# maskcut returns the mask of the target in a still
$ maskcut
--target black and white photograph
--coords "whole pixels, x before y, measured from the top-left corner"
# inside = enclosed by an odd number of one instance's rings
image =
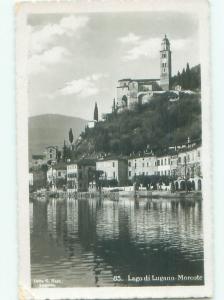
[[[146,288],[147,293],[140,296],[137,289],[129,290],[129,297],[159,297],[158,288],[162,288],[161,295],[169,297],[211,296],[210,249],[210,225],[208,209],[210,204],[209,133],[209,104],[208,61],[204,58],[208,52],[207,29],[201,27],[207,24],[207,1],[189,1],[189,6],[182,1],[170,1],[171,7],[164,1],[154,2],[144,7],[145,1],[139,1],[140,10],[127,3],[116,9],[111,5],[91,10],[89,3],[86,10],[68,5],[63,11],[49,4],[22,6],[17,16],[18,28],[17,40],[18,66],[18,125],[20,137],[19,146],[19,180],[22,187],[19,191],[20,228],[21,260],[25,262],[22,278],[29,278],[29,290],[38,291],[50,299],[56,299],[43,292],[61,290],[61,296],[66,289],[87,288],[103,295],[103,288],[122,288]]]

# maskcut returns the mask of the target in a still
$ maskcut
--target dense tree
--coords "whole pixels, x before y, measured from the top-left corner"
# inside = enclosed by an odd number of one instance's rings
[[[70,159],[71,153],[69,152],[71,152],[69,148],[70,147],[67,147],[65,140],[64,143],[62,153],[62,158],[65,163],[67,160],[68,159]]]
[[[95,103],[94,114],[94,119],[97,123],[98,121],[98,108],[97,103]]]
[[[72,145],[74,139],[73,135],[72,128],[70,128],[69,133],[69,140]]]
[[[188,62],[185,69],[184,67],[181,73],[178,71],[177,75],[176,75],[171,78],[171,85],[173,89],[176,85],[180,85],[184,90],[200,90],[201,84],[200,64],[192,68],[191,69]]]

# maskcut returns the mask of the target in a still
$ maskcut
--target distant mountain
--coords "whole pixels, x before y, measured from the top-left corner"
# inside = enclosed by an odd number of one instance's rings
[[[33,154],[42,154],[46,147],[50,145],[63,145],[64,140],[68,140],[68,132],[71,127],[73,132],[74,138],[74,142],[79,135],[84,129],[88,121],[80,118],[61,115],[53,114],[46,114],[42,115],[34,116],[29,118],[28,130],[29,142],[29,158],[31,158]]]

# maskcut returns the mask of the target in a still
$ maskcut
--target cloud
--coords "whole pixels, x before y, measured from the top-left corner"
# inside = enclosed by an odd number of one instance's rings
[[[129,34],[123,37],[121,37],[120,36],[119,41],[124,44],[128,44],[137,43],[135,42],[139,41],[140,37],[136,35],[133,33],[129,33]]]
[[[97,86],[97,82],[100,79],[107,77],[107,74],[96,73],[86,77],[85,78],[77,79],[67,82],[64,87],[57,92],[56,93],[63,96],[68,95],[77,95],[83,98],[95,95],[99,92],[99,88]]]
[[[136,60],[141,57],[157,58],[160,48],[161,42],[161,38],[157,38],[143,39],[139,37],[139,39],[132,40],[132,44],[135,44],[131,48],[127,49],[123,57],[124,62],[125,61]],[[187,46],[188,43],[189,45],[190,40],[186,39],[173,39],[171,43],[171,50],[173,51],[177,51],[182,49]]]
[[[46,72],[50,66],[60,62],[70,55],[69,51],[66,48],[57,46],[47,50],[40,54],[36,54],[30,57],[28,61],[28,70],[30,74],[36,74],[40,72]]]
[[[29,26],[29,29],[31,36],[30,51],[31,55],[34,54],[38,54],[42,52],[46,49],[54,42],[57,37],[62,36],[74,36],[75,33],[77,37],[77,35],[79,30],[83,28],[88,24],[89,18],[86,16],[77,16],[71,15],[61,19],[59,23],[53,24],[48,24],[38,30],[34,30],[33,26]]]

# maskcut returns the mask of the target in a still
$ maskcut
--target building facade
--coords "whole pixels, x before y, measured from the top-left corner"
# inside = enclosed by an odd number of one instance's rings
[[[151,175],[155,175],[157,174],[156,157],[152,156],[147,156],[143,157],[137,157],[129,159],[128,160],[128,179],[131,180],[135,176],[144,175],[148,176]]]
[[[107,180],[113,180],[113,179],[118,181],[118,185],[121,186],[126,184],[127,182],[128,177],[127,160],[123,159],[108,159],[106,160],[98,160],[96,163],[96,170],[102,172],[100,179]]]
[[[161,44],[160,59],[160,85],[163,90],[170,90],[171,86],[170,88],[171,74],[172,76],[171,69],[172,67],[171,62],[171,58],[170,43],[166,35],[165,35],[164,39],[163,39]]]
[[[184,151],[182,151],[178,154],[177,169],[177,179],[175,183],[178,190],[179,189],[186,189],[186,181],[191,183],[191,189],[194,190],[201,190],[202,188],[202,181],[201,162],[201,147],[196,148]]]
[[[71,162],[71,163],[67,165],[67,188],[68,192],[87,192],[89,189],[89,187],[93,187],[95,184],[95,173],[96,167],[94,162],[92,161],[87,161],[89,162],[82,160],[84,161],[75,162]]]
[[[160,79],[132,79],[128,78],[126,79],[122,79],[118,81],[117,90],[117,106],[118,112],[128,109],[132,109],[136,103],[144,103],[148,102],[154,93],[161,91],[165,91],[170,90],[171,86],[172,66],[171,60],[171,56],[170,43],[166,35],[163,39],[161,44],[160,57]]]
[[[62,163],[58,163],[60,164],[56,164],[49,167],[47,173],[47,180],[48,184],[53,188],[51,189],[65,187],[66,184],[67,168],[66,164]]]
[[[154,91],[161,91],[161,88],[159,84],[160,80],[158,79],[122,79],[118,81],[117,92],[117,103],[118,111],[122,111],[126,109],[132,109],[136,103],[144,103],[148,101],[153,94]]]
[[[139,157],[128,159],[128,180],[134,180],[135,176],[152,176],[150,175],[167,176],[172,177],[175,182],[175,186],[176,190],[183,190],[187,189],[186,184],[189,184],[191,190],[201,190],[202,188],[201,156],[201,147],[187,147],[184,149],[178,150],[175,154],[171,155],[157,156],[151,156]]]
[[[58,147],[56,146],[49,146],[47,147],[46,148],[46,152],[45,150],[46,157],[46,161],[49,162],[49,161],[53,163],[56,163],[57,161]]]

